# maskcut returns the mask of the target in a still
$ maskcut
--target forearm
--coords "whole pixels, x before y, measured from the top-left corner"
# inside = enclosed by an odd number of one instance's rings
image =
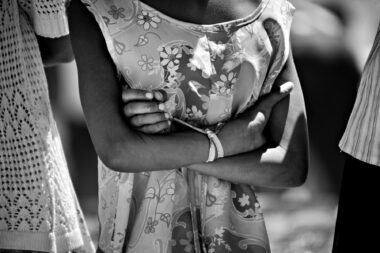
[[[302,92],[296,73],[294,64],[291,57],[287,63],[276,82],[282,83],[290,80],[295,84],[294,88],[288,99],[283,100],[274,106],[266,130],[266,136],[272,147],[265,146],[259,149],[243,154],[217,160],[212,163],[204,163],[189,166],[190,168],[198,171],[204,174],[217,177],[225,180],[233,182],[265,187],[293,187],[302,184],[306,179],[308,169],[309,157],[307,124]]]
[[[217,160],[211,163],[205,163],[192,165],[188,167],[205,175],[213,176],[231,182],[251,185],[256,186],[275,188],[292,187],[299,186],[305,181],[307,172],[307,157],[296,157],[288,156],[286,151],[279,146],[274,148],[261,148],[257,150],[242,154]]]
[[[185,132],[162,135],[149,135],[140,133],[136,131],[125,138],[118,138],[118,140],[110,141],[105,149],[97,153],[106,160],[106,164],[112,169],[123,172],[135,172],[174,169],[196,163],[201,163],[207,160],[209,148],[209,141],[207,137],[199,133],[193,132]]]
[[[169,133],[171,134],[145,134],[136,130],[131,129],[126,122],[121,119],[119,114],[106,113],[102,116],[98,114],[96,118],[92,115],[86,117],[90,132],[97,152],[102,160],[112,169],[125,172],[134,172],[150,170],[161,170],[172,169],[205,162],[209,157],[210,142],[207,135],[191,130]],[[243,130],[245,122],[241,121],[235,120],[226,124],[219,136],[220,140],[223,145],[226,157],[248,151],[261,146],[264,140],[260,137],[255,140],[247,140],[248,136],[242,131],[236,131],[239,127]],[[98,123],[101,121],[112,122],[112,124],[103,125]],[[92,104],[92,108],[99,105]],[[89,105],[84,105],[85,109]],[[100,106],[104,108],[104,104]]]

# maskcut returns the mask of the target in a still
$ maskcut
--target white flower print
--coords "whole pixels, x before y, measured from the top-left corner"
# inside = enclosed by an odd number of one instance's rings
[[[140,66],[143,71],[152,70],[153,70],[153,68],[154,58],[150,57],[145,56],[147,55],[142,55],[141,58],[142,59],[138,61],[138,65]]]
[[[176,75],[180,73],[177,73],[177,71],[179,68],[179,66],[177,65],[170,65],[172,66],[168,66],[167,69],[170,75],[178,76]]]
[[[187,65],[188,69],[189,67],[191,71],[196,71],[197,70],[197,66],[195,65],[190,61],[189,62]]]
[[[203,103],[202,104],[202,109],[207,110],[209,107],[210,99],[209,97],[205,95],[201,95],[201,96],[200,98]]]
[[[224,246],[225,250],[228,252],[232,252],[231,246],[228,243],[223,237],[224,231],[225,233],[225,228],[223,227],[219,227],[221,228],[215,228],[214,233],[214,235],[210,237],[211,240],[208,246],[209,246],[209,248],[208,253],[213,252],[215,252],[215,248],[217,247]]]
[[[179,87],[180,86],[182,81],[184,80],[184,76],[179,73],[175,74],[170,74],[167,79],[168,80],[168,84],[167,86],[172,88],[177,87]]]
[[[174,201],[175,196],[174,192],[175,194],[175,184],[173,183],[172,182],[168,188],[167,187],[166,194],[167,194],[171,196],[171,200]]]
[[[174,66],[179,64],[179,60],[182,56],[182,54],[179,49],[178,47],[172,48],[168,46],[167,46],[163,48],[162,49],[160,53],[161,61],[161,65],[163,66],[167,66],[169,69],[174,67]]]
[[[233,87],[237,80],[236,77],[236,73],[232,72],[231,72],[227,74],[229,75],[222,74],[220,77],[220,81],[215,82],[215,84],[216,92],[219,93],[226,95],[230,94]]]
[[[219,228],[215,228],[214,233],[216,236],[223,237],[224,229],[225,228],[221,227]]]
[[[216,58],[217,57],[218,57],[223,60],[225,56],[224,57],[224,53],[226,49],[229,45],[221,42],[216,43],[212,41],[209,41],[209,47],[211,59],[215,60]]]
[[[165,103],[165,107],[167,112],[172,115],[173,113],[174,115],[177,105],[177,104],[175,100],[176,95],[172,95]]]
[[[170,195],[173,195],[174,193],[175,186],[174,183],[171,183],[169,187],[168,189],[167,187],[166,193]]]
[[[161,19],[157,16],[152,13],[142,9],[141,14],[140,13],[137,17],[137,23],[138,25],[142,25],[144,30],[149,30],[150,28],[151,27],[156,29],[159,26],[156,24],[161,22]]]
[[[250,204],[249,197],[249,196],[243,193],[242,197],[238,199],[238,203],[239,202],[241,207],[243,207]]]
[[[203,116],[203,114],[201,110],[198,110],[196,106],[194,104],[191,108],[187,108],[186,111],[189,117],[189,118],[194,119],[201,119]]]

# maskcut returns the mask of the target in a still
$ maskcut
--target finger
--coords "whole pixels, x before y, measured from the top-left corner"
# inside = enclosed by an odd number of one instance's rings
[[[289,81],[290,82],[283,83],[285,84],[280,85],[280,93],[287,94],[288,94],[292,91],[294,87],[294,83]]]
[[[122,90],[122,98],[123,102],[127,103],[132,101],[147,100],[152,100],[153,98],[153,93],[149,91],[138,89],[133,89],[127,88]]]
[[[149,125],[145,125],[137,129],[140,131],[144,133],[151,134],[159,133],[171,127],[171,121],[167,120],[155,124]]]
[[[161,102],[163,102],[167,100],[167,95],[166,91],[162,90],[154,90],[153,93],[154,98],[158,101]]]
[[[165,105],[162,103],[153,102],[147,101],[134,101],[136,102],[131,102],[125,105],[124,108],[124,113],[127,117],[131,117],[135,115],[151,113],[162,112],[165,110]]]
[[[275,88],[273,92],[270,93],[264,97],[262,99],[260,102],[262,106],[264,106],[269,109],[271,109],[273,106],[286,97],[287,97],[292,90],[294,86],[295,85],[291,82],[287,82],[277,87],[279,88]]]
[[[161,113],[156,113],[142,114],[134,116],[130,119],[130,124],[136,128],[141,127],[145,125],[150,125],[158,123],[169,119],[170,117],[169,113],[164,112],[166,113],[159,112]]]

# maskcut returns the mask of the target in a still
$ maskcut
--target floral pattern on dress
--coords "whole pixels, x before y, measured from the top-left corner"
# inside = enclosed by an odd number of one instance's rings
[[[125,15],[122,13],[126,10],[125,9],[121,7],[119,8],[118,9],[115,5],[111,5],[110,7],[110,11],[109,9],[108,14],[112,16],[112,18],[116,20],[120,18],[125,18]]]
[[[141,12],[138,16],[137,14],[137,24],[143,27],[144,30],[148,30],[151,28],[157,29],[158,28],[158,24],[161,23],[161,19],[156,15],[151,12],[145,10],[141,10]]]
[[[140,66],[143,71],[152,70],[153,70],[153,68],[154,58],[150,57],[145,56],[147,55],[142,55],[140,60],[137,62],[139,66]]]
[[[157,37],[160,41],[161,39],[161,38],[157,33],[153,32],[150,31],[140,35],[137,40],[134,46],[139,47],[141,47],[147,45],[149,42],[150,37],[152,37],[149,35],[153,35],[153,37]]]
[[[178,118],[198,127],[207,127],[230,119],[254,104],[261,95],[268,93],[286,61],[289,53],[289,33],[294,8],[287,0],[264,0],[252,14],[243,19],[212,25],[200,25],[183,22],[172,18],[137,0],[96,0],[81,0],[88,3],[87,7],[95,15],[107,43],[107,47],[120,73],[128,83],[129,87],[149,90],[164,89],[168,95],[168,99],[165,103],[166,111]],[[206,252],[210,253],[241,252],[270,252],[263,214],[252,186],[235,184],[212,177],[200,175],[185,168],[169,169],[165,171],[148,171],[144,173],[116,173],[99,162],[99,213],[101,228],[99,247],[106,253],[134,252]]]
[[[237,73],[231,72],[227,73],[229,74],[224,74],[220,75],[220,80],[214,83],[214,85],[212,88],[212,92],[217,93],[215,94],[227,95],[231,94],[235,83],[236,83],[236,79]]]

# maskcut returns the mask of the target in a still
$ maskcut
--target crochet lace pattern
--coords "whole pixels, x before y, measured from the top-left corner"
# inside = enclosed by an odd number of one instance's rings
[[[65,2],[61,0],[0,0],[0,7],[0,169],[0,248],[9,249],[61,252],[65,252],[82,247],[79,251],[93,252],[94,251],[71,181],[62,149],[59,135],[51,112],[46,78],[35,33],[47,37],[57,37],[69,34],[68,30],[65,12]]]

